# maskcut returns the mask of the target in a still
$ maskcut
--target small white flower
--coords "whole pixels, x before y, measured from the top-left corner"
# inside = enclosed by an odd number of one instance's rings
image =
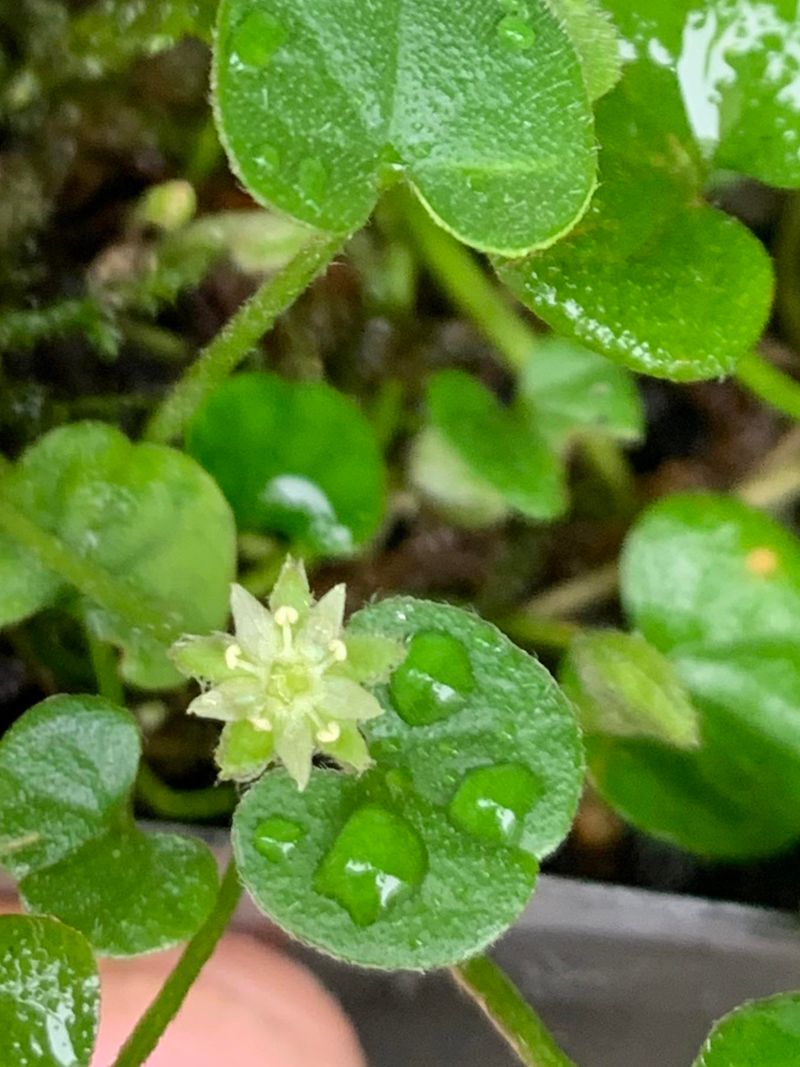
[[[232,585],[231,600],[235,636],[219,633],[201,637],[185,636],[170,651],[178,670],[208,687],[189,705],[189,713],[223,721],[225,725],[216,755],[222,778],[245,782],[260,776],[272,763],[281,762],[302,791],[308,783],[315,751],[331,757],[345,769],[359,774],[370,765],[369,751],[357,724],[379,716],[383,710],[378,702],[361,684],[385,680],[404,655],[403,645],[378,635],[343,633],[345,586],[339,584],[316,603],[310,591],[303,563],[287,558],[272,592],[268,609],[240,585]]]

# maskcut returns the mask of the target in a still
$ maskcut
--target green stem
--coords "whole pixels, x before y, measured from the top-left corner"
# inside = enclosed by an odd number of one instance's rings
[[[187,945],[180,959],[155,998],[114,1060],[112,1067],[139,1067],[146,1062],[157,1045],[167,1027],[179,1010],[191,987],[212,954],[235,910],[241,895],[241,889],[234,861],[231,860],[222,879],[216,903],[208,919]]]
[[[117,668],[116,655],[111,646],[97,638],[87,625],[85,628],[92,666],[96,680],[99,694],[111,702],[120,706],[124,706],[125,700],[123,686]]]
[[[539,648],[566,651],[570,646],[574,638],[582,628],[574,623],[521,611],[497,621],[497,625],[517,643]]]
[[[498,349],[513,369],[523,366],[537,342],[537,335],[518,315],[481,267],[472,253],[433,222],[429,215],[409,192],[397,190],[406,224],[417,249],[430,271],[456,306],[470,317],[489,341]]]
[[[749,391],[777,410],[796,420],[800,420],[800,383],[755,353],[750,353],[741,360],[736,371],[737,380]]]
[[[478,1005],[516,1054],[522,1064],[532,1067],[575,1067],[573,1061],[560,1049],[551,1033],[504,972],[487,957],[479,957],[451,969],[456,982]]]
[[[136,799],[148,808],[158,818],[180,822],[209,822],[227,818],[232,814],[238,800],[235,788],[229,785],[223,785],[191,790],[178,790],[164,783],[146,763],[141,761],[136,781]]]
[[[151,441],[167,443],[179,437],[194,414],[211,393],[226,379],[282,314],[329,264],[342,247],[343,238],[325,233],[314,236],[281,271],[267,279],[246,304],[241,307],[218,335],[206,348],[153,414],[145,430],[145,438]]]
[[[779,228],[775,249],[778,285],[777,302],[780,318],[788,339],[796,351],[800,352],[800,193],[788,197]]]
[[[63,578],[91,600],[112,614],[122,618],[130,625],[138,628],[156,641],[166,645],[171,644],[181,636],[181,630],[169,620],[169,611],[145,603],[138,592],[124,581],[114,577],[90,559],[78,554],[57,538],[32,522],[10,502],[0,498],[0,530],[30,551],[43,566]]]

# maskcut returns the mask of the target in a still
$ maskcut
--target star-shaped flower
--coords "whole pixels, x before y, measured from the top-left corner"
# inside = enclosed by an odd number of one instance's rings
[[[381,704],[363,685],[384,681],[405,655],[404,645],[379,635],[344,633],[345,585],[335,586],[317,603],[311,594],[303,564],[287,557],[269,600],[269,609],[239,585],[232,585],[231,602],[235,633],[183,637],[172,647],[171,655],[179,671],[204,685],[204,692],[189,704],[189,713],[225,722],[216,756],[221,778],[247,782],[258,777],[273,763],[282,763],[302,791],[308,783],[315,751],[331,757],[344,769],[359,774],[371,764],[367,746],[358,724],[381,715]]]

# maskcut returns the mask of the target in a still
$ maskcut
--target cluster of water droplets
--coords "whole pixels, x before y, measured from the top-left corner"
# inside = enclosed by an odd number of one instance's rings
[[[356,925],[367,928],[379,920],[391,907],[420,891],[429,868],[428,852],[422,834],[401,814],[404,797],[413,787],[413,776],[407,768],[397,767],[385,772],[384,781],[400,812],[370,801],[352,811],[314,874],[314,890],[342,906]],[[412,638],[406,658],[390,680],[389,693],[398,715],[412,729],[441,723],[465,709],[478,692],[469,654],[462,642],[446,632],[421,631]],[[446,811],[450,822],[456,829],[492,846],[519,847],[526,818],[542,794],[541,782],[525,765],[514,762],[477,766],[462,776],[453,793]],[[258,853],[273,864],[288,862],[307,836],[306,827],[276,814],[257,824],[252,843]]]

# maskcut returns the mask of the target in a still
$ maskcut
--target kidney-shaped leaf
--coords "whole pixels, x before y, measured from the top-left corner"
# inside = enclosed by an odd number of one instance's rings
[[[164,606],[164,618],[175,629],[202,632],[222,625],[227,614],[228,589],[235,572],[235,529],[229,507],[214,482],[190,457],[161,445],[133,444],[113,427],[88,421],[55,429],[29,448],[0,483],[0,492],[41,528],[59,538],[70,550],[97,563],[99,567],[128,584],[147,603]],[[0,624],[10,624],[54,602],[65,584],[4,535],[0,539]],[[89,620],[98,635],[124,648],[122,671],[129,681],[145,688],[177,684],[178,677],[162,646],[131,622],[90,603],[88,609]]]
[[[631,620],[656,647],[665,652],[684,644],[720,645],[777,638],[800,642],[800,544],[788,531],[759,511],[731,497],[703,493],[675,495],[652,506],[639,521],[627,540],[622,557],[621,596]]]
[[[283,771],[268,772],[246,795],[235,816],[234,845],[243,881],[259,906],[288,932],[334,955],[362,965],[394,969],[425,969],[454,963],[482,950],[515,920],[533,890],[539,860],[558,845],[569,829],[581,787],[583,767],[578,729],[571,708],[545,669],[486,623],[460,609],[399,597],[364,609],[352,619],[352,629],[407,641],[408,654],[387,685],[376,688],[385,713],[365,726],[375,767],[360,779],[317,768],[306,791],[301,794]]]
[[[201,843],[167,834],[143,835],[132,825],[130,795],[141,751],[137,725],[128,713],[95,696],[57,696],[36,705],[11,727],[0,743],[0,863],[19,879],[22,898],[32,910],[58,916],[85,934],[99,953],[106,955],[133,955],[166,947],[190,936],[205,918],[215,899],[217,877],[213,856]]]
[[[787,1067],[800,1061],[800,993],[787,993],[742,1005],[717,1022],[693,1067]]]
[[[384,466],[373,431],[355,402],[323,382],[290,382],[274,374],[252,373],[236,375],[216,391],[190,424],[186,443],[190,452],[214,476],[231,504],[241,529],[283,534],[299,552],[336,556],[348,554],[376,532],[384,507]]]
[[[99,1020],[99,980],[92,950],[82,935],[52,918],[3,915],[0,919],[0,1063],[13,1067],[89,1067]]]
[[[382,187],[402,174],[441,224],[473,246],[512,255],[550,244],[570,228],[585,209],[595,184],[592,119],[580,61],[566,30],[545,0],[527,0],[527,14],[511,13],[495,0],[481,0],[467,5],[440,0],[274,0],[223,0],[220,10],[214,68],[216,115],[235,172],[258,199],[323,230],[347,234],[367,222]]]

